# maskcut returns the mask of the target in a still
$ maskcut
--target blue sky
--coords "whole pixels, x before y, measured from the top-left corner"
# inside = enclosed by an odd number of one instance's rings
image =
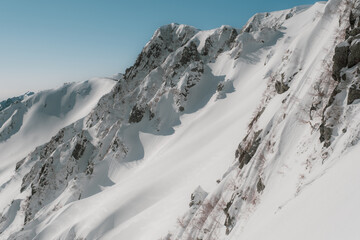
[[[241,28],[254,13],[286,9],[297,5],[314,4],[314,0],[253,0],[249,1],[233,0],[184,0],[178,1],[166,0],[155,0],[151,1],[139,0],[126,1],[114,0],[64,0],[60,1],[38,0],[31,1],[25,0],[2,0],[0,6],[0,100],[14,95],[18,95],[29,90],[34,91],[60,86],[64,82],[80,81],[99,76],[110,76],[119,72],[123,72],[126,68],[132,65],[142,48],[151,37],[153,33],[159,26],[173,22],[192,25],[200,29],[210,29],[225,25]]]

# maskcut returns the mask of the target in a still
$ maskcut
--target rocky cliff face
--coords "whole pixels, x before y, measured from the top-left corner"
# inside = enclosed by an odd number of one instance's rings
[[[241,30],[226,25],[214,30],[202,31],[189,26],[172,24],[159,28],[139,55],[134,65],[121,74],[111,91],[102,96],[90,113],[58,131],[49,141],[37,147],[14,165],[14,171],[0,188],[7,193],[15,186],[16,192],[2,202],[0,229],[4,238],[15,239],[144,239],[156,239],[163,236],[167,239],[236,239],[252,231],[251,219],[265,206],[264,219],[270,221],[272,216],[265,211],[281,210],[292,198],[296,198],[309,184],[318,179],[340,154],[357,143],[357,123],[352,121],[357,115],[359,60],[358,42],[359,32],[359,1],[333,1],[271,13],[256,14]],[[192,187],[203,183],[211,189],[199,187],[193,192],[187,213],[185,203]],[[3,110],[4,122],[10,120],[10,114]],[[224,160],[234,158],[229,170]],[[51,111],[57,107],[44,106]],[[68,113],[63,108],[58,114]],[[224,172],[220,180],[214,181]]]

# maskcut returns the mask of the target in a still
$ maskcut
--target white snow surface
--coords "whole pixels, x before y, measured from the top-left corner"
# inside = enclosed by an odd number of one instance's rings
[[[357,239],[360,233],[357,227],[360,221],[357,165],[359,120],[359,106],[346,104],[340,93],[334,102],[344,110],[328,149],[319,141],[321,116],[334,85],[329,69],[335,46],[343,40],[340,35],[348,25],[338,19],[348,19],[350,8],[345,1],[332,0],[278,12],[257,14],[241,30],[226,26],[208,31],[201,31],[189,26],[172,24],[159,28],[140,55],[134,66],[118,77],[118,82],[101,79],[65,86],[57,90],[41,92],[20,103],[30,107],[8,111],[11,107],[0,112],[1,133],[5,132],[19,112],[24,111],[19,130],[0,143],[0,239],[140,239],[204,239]],[[254,145],[258,139],[259,143],[250,161],[240,168],[238,157],[234,158],[236,149],[246,148],[247,144]],[[320,95],[315,92],[317,84],[326,94],[321,104],[317,102]],[[279,94],[275,86],[279,81],[290,88]],[[313,115],[310,108],[315,102],[320,106]]]

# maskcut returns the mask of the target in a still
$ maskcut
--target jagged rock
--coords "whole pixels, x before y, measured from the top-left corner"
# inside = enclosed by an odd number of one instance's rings
[[[51,171],[54,171],[51,168],[52,163],[53,165],[53,158],[49,158],[42,167],[39,174],[39,186],[41,187],[43,187],[48,184],[47,177]]]
[[[179,47],[184,45],[195,35],[198,30],[192,27],[183,25],[175,24],[170,24],[161,27],[157,29],[152,38],[139,55],[134,65],[126,70],[124,75],[124,79],[128,81],[135,78],[140,73],[145,76],[154,69],[163,63],[168,54],[172,52]],[[178,30],[183,29],[180,31]]]
[[[155,117],[155,113],[150,110],[149,111],[149,120],[151,120]]]
[[[233,43],[238,35],[237,31],[235,31],[237,30],[233,28],[231,31],[230,37],[229,38],[227,42],[228,47],[231,47],[232,43]]]
[[[355,36],[359,34],[360,34],[360,27],[357,27],[353,29],[349,32],[349,36]]]
[[[162,48],[160,47],[162,46],[158,43],[154,43],[154,44],[150,46],[148,51],[146,55],[147,58],[153,57],[156,58],[160,57]]]
[[[265,187],[264,183],[263,183],[261,178],[260,177],[257,183],[257,189],[258,193],[261,193],[265,188]]]
[[[355,84],[353,84],[349,89],[347,103],[348,105],[353,103],[355,100],[360,99],[360,88],[359,90]]]
[[[350,26],[353,27],[355,26],[356,21],[359,17],[359,11],[356,11],[356,9],[352,9],[352,11],[350,13],[349,18]]]
[[[356,18],[351,10],[349,17],[350,26],[353,26],[355,24]]]
[[[245,28],[244,32],[250,33],[251,32],[253,28],[251,24],[250,24]]]
[[[179,62],[183,65],[185,65],[191,61],[198,61],[200,60],[199,53],[198,53],[196,44],[193,41],[192,43],[191,41],[190,46],[185,46],[183,50],[181,58]]]
[[[324,146],[326,147],[330,146],[330,141],[332,134],[332,129],[324,125],[326,124],[322,123],[319,128],[320,132],[320,142],[324,142]]]
[[[252,141],[244,147],[244,148],[240,146],[238,150],[239,160],[239,167],[241,170],[244,166],[245,165],[249,163],[251,159],[255,154],[261,142],[261,138],[259,136],[262,130],[260,130],[254,134],[254,137]]]
[[[18,170],[22,165],[25,161],[25,158],[20,161],[16,163],[16,167],[15,170]]]
[[[205,41],[205,43],[204,47],[202,51],[202,54],[206,56],[207,54],[208,56],[209,50],[212,46],[212,42],[209,36]]]
[[[242,152],[240,149],[240,155],[239,160],[240,166],[239,164],[240,169],[242,169],[244,165],[248,164],[250,161],[252,157],[248,152],[243,150]]]
[[[219,92],[222,91],[223,87],[224,89],[224,84],[223,83],[219,83],[217,87],[217,91]]]
[[[204,68],[203,63],[199,63],[201,64],[198,64],[194,67],[190,69],[190,71],[200,73],[204,73]]]
[[[293,13],[291,12],[287,14],[286,14],[285,18],[286,20],[291,18],[293,15]]]
[[[79,160],[83,154],[85,150],[85,146],[81,145],[83,144],[77,143],[73,150],[72,155],[76,160]]]
[[[341,75],[341,78],[344,82],[346,79],[346,74],[345,73]]]
[[[348,56],[348,64],[347,64],[349,68],[353,67],[355,65],[360,62],[360,39],[355,39],[357,40],[352,41],[351,45],[349,49],[350,50],[350,54]]]
[[[136,105],[135,105],[132,110],[129,118],[129,123],[137,123],[141,121],[144,115],[145,111],[143,108],[140,108]]]
[[[282,82],[278,81],[276,81],[275,84],[275,88],[277,93],[280,94],[284,93],[285,92],[289,89],[289,86]]]
[[[236,220],[235,217],[230,214],[230,209],[234,202],[236,195],[237,194],[233,194],[230,201],[228,202],[227,202],[226,206],[223,210],[226,216],[225,223],[224,221],[224,225],[226,228],[226,235],[229,235],[231,231],[235,225]]]
[[[91,175],[93,173],[94,169],[94,163],[90,163],[87,168],[85,174],[87,175]]]
[[[349,45],[347,42],[343,42],[343,43],[338,44],[335,49],[335,53],[333,57],[333,77],[336,81],[340,81],[340,70],[345,67],[347,66],[348,62]]]
[[[330,107],[335,100],[336,95],[342,91],[336,87],[331,94],[328,102],[326,106],[326,108]]]
[[[119,143],[117,138],[115,138],[112,145],[111,146],[113,152],[114,150],[114,153],[119,146]]]

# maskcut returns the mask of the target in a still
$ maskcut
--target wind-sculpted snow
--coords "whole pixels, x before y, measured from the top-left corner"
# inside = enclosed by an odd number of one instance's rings
[[[264,232],[269,239],[303,239],[307,236],[306,228],[294,236],[278,227],[284,217],[297,214],[291,204],[302,207],[298,200],[302,197],[309,201],[306,191],[317,190],[319,195],[328,192],[320,180],[341,156],[357,144],[358,134],[357,117],[358,87],[357,32],[359,17],[355,1],[332,1],[270,13],[256,14],[241,30],[226,26],[212,30],[202,31],[186,25],[170,24],[158,29],[139,55],[134,65],[118,76],[112,91],[102,91],[103,95],[85,114],[77,116],[50,135],[47,140],[35,145],[20,158],[8,161],[14,172],[0,176],[4,183],[1,187],[1,203],[0,238],[9,239],[160,239],[264,239]],[[9,141],[24,132],[32,106],[41,106],[31,117],[43,115],[58,119],[63,115],[71,116],[78,103],[77,95],[85,96],[93,91],[84,85],[77,90],[38,95],[5,109],[2,131]],[[314,206],[315,218],[322,219]],[[14,120],[13,128],[15,132],[7,130]],[[269,224],[277,230],[269,233]],[[333,172],[329,178],[339,176]],[[349,165],[343,164],[342,171]]]

